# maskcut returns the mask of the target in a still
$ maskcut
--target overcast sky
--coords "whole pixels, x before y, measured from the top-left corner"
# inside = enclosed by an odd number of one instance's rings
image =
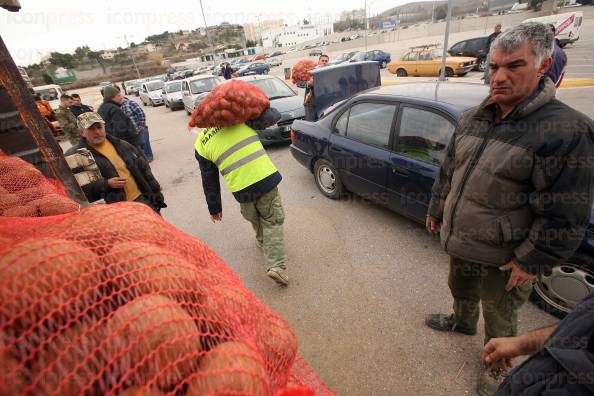
[[[41,55],[51,51],[72,52],[77,46],[88,45],[95,50],[124,47],[123,35],[134,36],[129,40],[139,42],[149,35],[169,31],[193,29],[204,25],[201,13],[199,0],[55,0],[21,0],[21,12],[12,13],[0,8],[0,34],[18,65],[25,65],[38,62]],[[234,23],[256,22],[259,14],[261,20],[283,18],[289,25],[310,16],[313,23],[323,20],[331,21],[343,11],[364,7],[364,0],[295,0],[291,1],[267,0],[202,0],[208,25],[217,24],[224,21]],[[367,0],[368,8],[373,15],[398,5],[412,2],[415,0]]]

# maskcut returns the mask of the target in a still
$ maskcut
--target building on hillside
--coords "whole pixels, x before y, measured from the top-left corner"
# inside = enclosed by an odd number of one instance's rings
[[[262,32],[262,39],[263,47],[291,47],[307,41],[333,34],[334,32],[332,23],[331,24],[309,25],[285,26],[268,30]]]
[[[283,27],[284,23],[283,19],[275,19],[273,20],[267,20],[259,22],[251,23],[247,23],[243,25],[245,34],[246,40],[253,41],[259,41],[262,37],[262,32],[272,29],[277,28]]]
[[[115,59],[114,58],[118,53],[118,51],[116,50],[104,50],[101,54],[101,58],[109,60]]]

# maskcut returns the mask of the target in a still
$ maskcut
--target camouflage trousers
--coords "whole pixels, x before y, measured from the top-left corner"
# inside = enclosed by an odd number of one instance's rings
[[[286,269],[286,257],[284,247],[283,225],[284,221],[284,212],[278,188],[274,189],[263,195],[257,200],[253,202],[241,203],[240,206],[242,216],[251,223],[256,233],[256,238],[258,246],[262,247],[266,262],[267,270],[274,268],[281,268]]]
[[[510,277],[511,271],[501,271],[498,267],[479,264],[450,256],[450,270],[448,282],[454,301],[454,317],[457,325],[467,329],[476,329],[479,316],[479,307],[482,306],[485,329],[485,344],[492,338],[517,336],[517,313],[520,307],[527,301],[532,289],[532,283],[516,287],[508,292],[504,289]]]

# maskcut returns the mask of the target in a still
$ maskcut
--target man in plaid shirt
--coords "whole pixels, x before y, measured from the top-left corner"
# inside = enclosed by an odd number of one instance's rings
[[[143,151],[146,157],[149,162],[153,160],[153,154],[149,139],[149,133],[148,128],[146,124],[146,116],[142,108],[134,101],[124,97],[124,101],[121,106],[121,110],[127,115],[128,115],[139,132]]]

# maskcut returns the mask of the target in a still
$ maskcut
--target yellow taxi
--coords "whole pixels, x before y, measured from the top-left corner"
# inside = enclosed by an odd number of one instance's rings
[[[387,68],[390,73],[395,74],[400,77],[413,76],[439,76],[442,62],[443,49],[439,48],[431,48],[435,46],[422,46],[420,47],[412,47],[401,59],[390,62]],[[445,77],[451,77],[455,75],[462,77],[475,67],[476,58],[470,57],[446,56]]]

